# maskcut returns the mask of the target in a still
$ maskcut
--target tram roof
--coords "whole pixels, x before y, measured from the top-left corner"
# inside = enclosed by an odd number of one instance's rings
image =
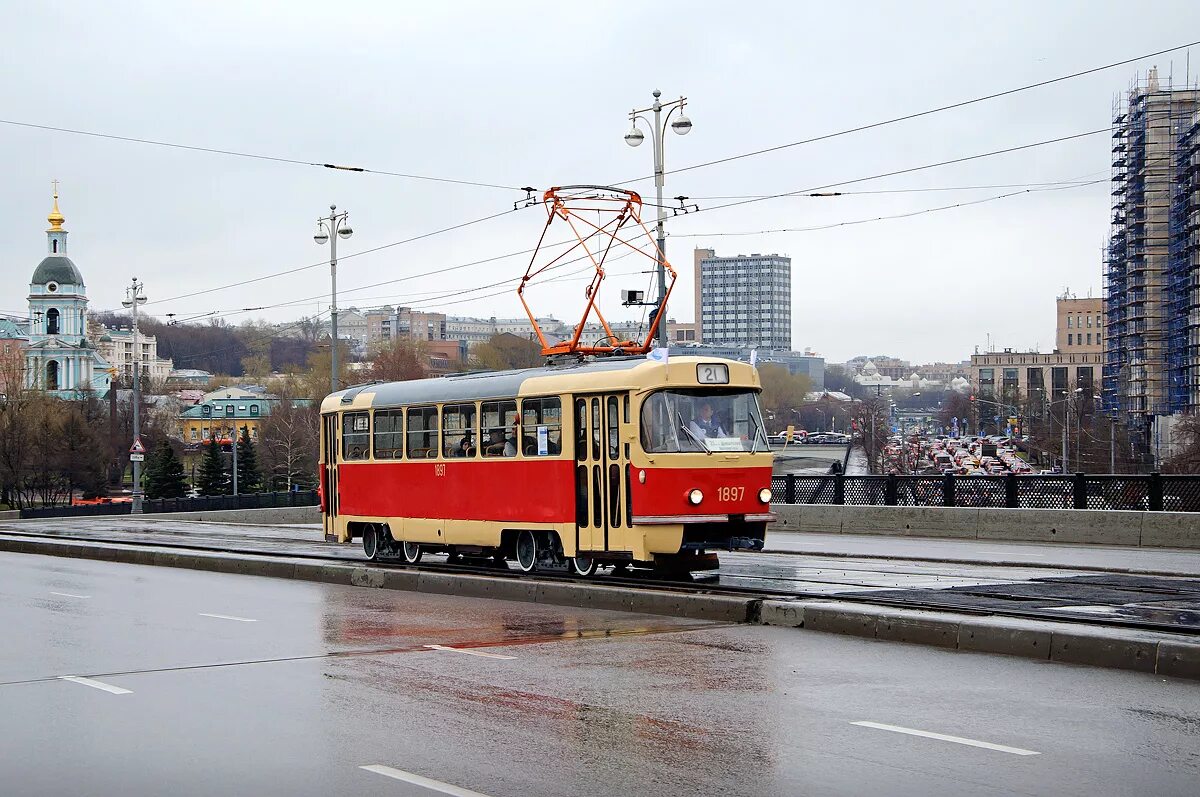
[[[370,394],[369,407],[424,404],[514,397],[544,392],[550,393],[576,389],[605,389],[634,386],[635,379],[620,376],[636,369],[645,370],[666,369],[669,365],[638,357],[617,357],[568,362],[533,368],[501,371],[471,372],[417,380],[357,385],[327,396],[322,409],[331,410],[352,405],[363,406],[363,402],[354,401],[359,394]],[[670,365],[721,362],[753,368],[745,364],[721,358],[688,356],[669,358]],[[555,378],[522,391],[528,381],[564,376],[561,381]],[[596,379],[575,380],[588,375],[597,375]]]

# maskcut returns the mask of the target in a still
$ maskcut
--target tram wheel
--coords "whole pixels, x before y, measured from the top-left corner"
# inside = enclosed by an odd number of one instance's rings
[[[572,566],[576,573],[581,576],[590,576],[594,575],[597,569],[597,562],[593,557],[576,555],[572,560]]]
[[[405,541],[401,544],[404,561],[408,564],[415,565],[421,561],[423,553],[421,546],[417,543]]]
[[[519,568],[524,572],[528,573],[534,571],[537,565],[538,551],[537,540],[532,532],[525,530],[519,534],[516,544],[516,557]]]
[[[363,544],[364,552],[367,558],[372,561],[377,561],[379,558],[381,545],[377,528],[374,524],[369,524],[364,528],[363,535]]]

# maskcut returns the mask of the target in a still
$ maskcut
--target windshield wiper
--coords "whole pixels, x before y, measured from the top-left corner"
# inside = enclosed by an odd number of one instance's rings
[[[760,429],[756,420],[752,413],[749,418],[754,424],[754,434],[751,453],[757,453],[757,445],[760,435]]]
[[[685,424],[681,423],[680,428],[699,444],[706,454],[711,455],[713,452],[707,445],[702,438],[697,435]]]

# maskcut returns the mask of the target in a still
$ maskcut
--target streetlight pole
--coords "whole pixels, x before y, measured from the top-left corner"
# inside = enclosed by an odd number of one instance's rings
[[[140,441],[140,389],[142,362],[138,322],[138,307],[148,299],[142,294],[143,284],[134,276],[131,286],[126,289],[126,299],[121,302],[123,306],[131,309],[132,317],[133,358],[133,443],[130,448],[137,447]],[[134,458],[132,462],[133,472],[133,480],[131,514],[143,514],[141,479],[142,462]],[[137,455],[145,456],[139,452]]]
[[[330,216],[317,218],[317,230],[313,240],[320,245],[330,242],[331,248],[331,305],[330,309],[331,319],[331,393],[338,391],[338,345],[336,271],[337,260],[336,245],[338,236],[347,239],[354,233],[348,222],[348,211],[338,213],[335,205],[330,205]]]
[[[1115,418],[1110,417],[1110,474],[1116,474],[1115,459],[1115,454],[1116,450],[1115,443]]]
[[[679,117],[669,124],[676,134],[685,135],[692,129],[692,121],[681,111],[686,104],[686,97],[664,104],[660,101],[661,93],[657,88],[653,93],[654,101],[649,108],[631,110],[629,116],[632,126],[624,138],[630,147],[638,147],[646,137],[637,125],[638,119],[651,125],[657,202],[657,271],[659,286],[658,306],[655,311],[657,323],[657,346],[664,348],[669,346],[668,333],[665,312],[666,286],[665,263],[665,208],[663,202],[663,193],[665,172],[664,161],[664,146],[665,126],[674,112],[679,110]],[[643,115],[651,111],[654,115],[652,123]],[[701,312],[697,307],[697,323]]]

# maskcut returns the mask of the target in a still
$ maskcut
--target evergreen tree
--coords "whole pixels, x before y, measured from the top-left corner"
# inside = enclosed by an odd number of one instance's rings
[[[153,454],[148,458],[146,471],[144,475],[146,497],[151,498],[178,498],[184,495],[187,488],[183,464],[176,455],[174,449],[167,440],[163,439]]]
[[[231,480],[226,468],[218,439],[214,436],[206,443],[205,451],[196,485],[201,495],[212,496],[227,494],[230,490]]]
[[[238,487],[239,493],[247,493],[258,492],[262,485],[262,477],[257,461],[257,452],[248,432],[248,427],[243,426],[238,444],[238,461],[237,465]]]

